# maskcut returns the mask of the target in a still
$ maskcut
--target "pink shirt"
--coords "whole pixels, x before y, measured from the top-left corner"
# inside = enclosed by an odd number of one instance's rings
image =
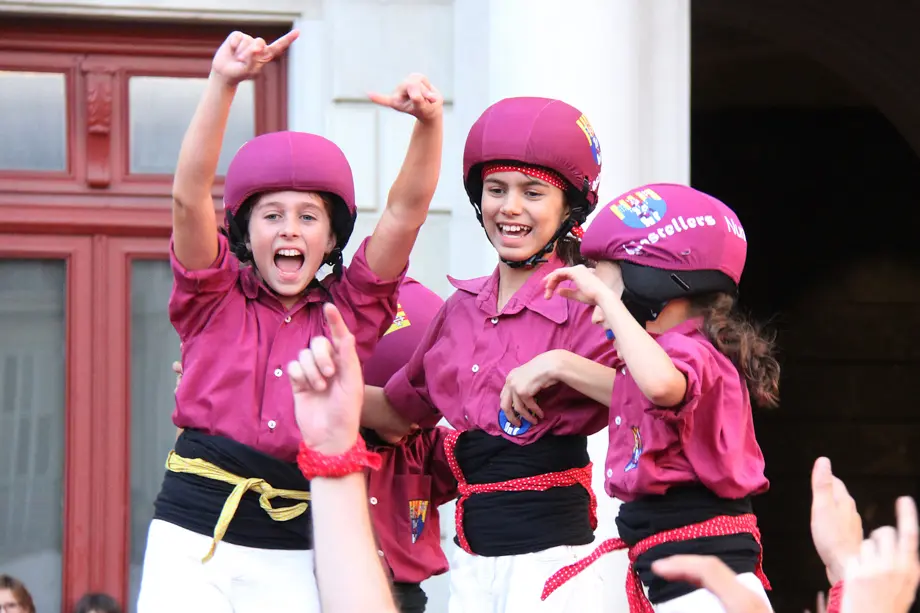
[[[383,282],[369,268],[365,257],[366,239],[340,279],[328,282],[328,293],[320,289],[311,290],[290,309],[286,309],[258,278],[252,267],[240,267],[239,261],[229,252],[226,238],[220,235],[218,257],[209,269],[188,271],[171,255],[174,285],[169,304],[170,318],[183,344],[182,359],[184,373],[177,394],[173,421],[177,427],[197,429],[209,434],[225,436],[285,461],[294,462],[301,438],[294,416],[293,398],[286,366],[313,337],[326,334],[321,305],[330,300],[338,307],[356,339],[359,356],[365,361],[373,352],[379,337],[392,324],[396,310],[396,293],[403,276]]]
[[[588,435],[604,428],[608,409],[561,383],[538,394],[536,400],[546,417],[536,425],[522,428],[513,435],[507,434],[499,423],[500,393],[511,370],[550,350],[563,349],[602,363],[612,363],[614,353],[613,344],[606,340],[603,330],[591,322],[592,307],[557,296],[545,300],[543,280],[548,273],[565,265],[555,256],[538,268],[500,312],[497,308],[498,269],[490,276],[466,281],[450,280],[457,290],[447,301],[428,329],[412,359],[390,379],[385,388],[388,400],[404,417],[423,426],[433,426],[442,414],[456,430],[483,430],[493,436],[502,436],[520,445],[526,445],[549,433],[556,435]]]
[[[367,471],[370,512],[377,541],[395,582],[416,583],[448,571],[448,562],[441,545],[439,506],[448,502],[457,496],[457,482],[449,466],[444,445],[449,429],[441,426],[416,433],[400,446],[373,446],[374,450],[381,454],[382,464],[379,470]]]
[[[687,393],[681,405],[669,408],[657,408],[644,396],[622,361],[617,363],[617,373],[611,403],[605,489],[609,495],[628,502],[642,495],[663,494],[673,485],[700,483],[722,498],[736,499],[766,491],[770,485],[764,474],[764,459],[755,437],[749,393],[745,381],[731,361],[714,347],[699,329],[700,319],[688,321],[655,338],[687,378]]]

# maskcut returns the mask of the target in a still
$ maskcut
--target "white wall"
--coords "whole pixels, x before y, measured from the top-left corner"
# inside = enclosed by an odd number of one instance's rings
[[[371,104],[365,95],[369,91],[389,92],[411,72],[423,72],[445,96],[445,151],[441,181],[411,260],[410,274],[445,297],[451,289],[445,277],[449,270],[444,238],[450,231],[452,207],[457,198],[465,198],[460,183],[459,150],[462,144],[457,142],[453,104],[455,98],[452,18],[453,4],[445,0],[410,0],[387,2],[368,0],[338,0],[327,3],[323,12],[295,22],[304,34],[292,50],[291,78],[291,128],[322,132],[341,146],[354,168],[359,214],[347,261],[364,236],[369,235],[386,203],[387,193],[401,166],[414,121],[412,117]]]

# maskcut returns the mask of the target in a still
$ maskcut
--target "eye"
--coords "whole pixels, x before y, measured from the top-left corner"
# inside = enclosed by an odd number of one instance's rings
[[[264,216],[264,219],[271,221],[273,221],[278,219],[281,217],[276,213],[269,213]]]
[[[528,198],[535,199],[543,196],[543,193],[539,191],[533,190],[528,190],[524,193]]]
[[[487,191],[491,195],[495,196],[499,196],[503,194],[504,192],[502,188],[493,186],[494,187],[489,187]]]
[[[300,217],[305,221],[315,221],[316,217],[310,214],[304,214]]]

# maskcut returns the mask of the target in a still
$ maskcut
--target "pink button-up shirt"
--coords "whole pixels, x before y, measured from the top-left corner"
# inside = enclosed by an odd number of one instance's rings
[[[628,502],[642,495],[663,494],[673,485],[700,483],[722,498],[731,499],[762,493],[768,489],[769,483],[764,474],[764,458],[755,436],[749,394],[745,380],[730,360],[716,349],[699,329],[700,319],[687,321],[655,338],[688,380],[686,396],[679,406],[667,408],[656,407],[643,395],[625,364],[619,361],[611,403],[605,489],[609,495]]]
[[[239,261],[229,252],[226,238],[220,235],[218,257],[209,269],[188,271],[171,255],[174,285],[169,304],[170,318],[183,344],[183,378],[177,394],[173,421],[177,427],[197,429],[209,434],[225,436],[285,461],[294,462],[301,438],[294,414],[292,392],[286,366],[313,337],[326,334],[322,303],[328,301],[335,303],[356,339],[359,356],[363,361],[371,355],[379,338],[392,323],[396,312],[397,290],[402,278],[382,282],[368,266],[365,255],[366,239],[341,278],[328,283],[328,291],[313,289],[287,310],[250,267],[240,267]]]
[[[557,296],[545,300],[543,280],[548,273],[564,265],[557,257],[541,265],[500,312],[497,307],[499,273],[497,268],[491,276],[466,281],[450,280],[457,290],[447,301],[429,328],[419,347],[408,364],[391,378],[384,389],[388,400],[405,418],[422,425],[434,425],[442,414],[456,430],[482,430],[494,436],[502,436],[517,444],[526,445],[549,433],[556,435],[587,435],[598,431],[606,425],[608,409],[564,384],[555,385],[538,394],[536,400],[546,417],[534,426],[519,429],[507,428],[515,434],[508,434],[500,424],[500,393],[511,370],[550,350],[563,349],[602,363],[612,363],[615,350],[602,329],[591,322],[592,307]]]

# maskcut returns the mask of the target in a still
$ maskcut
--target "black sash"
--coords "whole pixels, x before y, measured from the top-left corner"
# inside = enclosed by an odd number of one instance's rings
[[[186,459],[200,458],[243,478],[257,477],[263,479],[277,489],[309,491],[309,483],[303,476],[296,464],[283,462],[273,457],[225,437],[207,435],[198,431],[186,430],[179,437],[175,446],[175,453]],[[199,534],[211,537],[222,509],[233,488],[230,484],[190,474],[166,471],[161,490],[155,502],[154,519],[162,520]],[[259,505],[259,495],[249,490],[244,495],[222,541],[234,544],[262,549],[295,550],[312,549],[311,509],[295,519],[281,522],[273,520]],[[279,508],[296,505],[298,501],[274,497],[272,507]]]
[[[595,537],[589,521],[590,498],[587,490],[579,484],[565,487],[556,487],[543,491],[502,492],[475,494],[464,502],[463,530],[473,552],[483,556],[504,556],[531,553],[562,545],[579,545],[591,543]],[[459,436],[455,450],[456,459],[468,484],[494,483],[584,467],[590,462],[587,450],[587,436],[546,436],[528,445],[517,445],[501,437],[489,435],[482,431],[468,431]]]
[[[648,537],[666,531],[705,521],[720,516],[738,516],[752,513],[751,497],[735,500],[720,498],[703,486],[691,486],[673,487],[664,495],[646,496],[622,505],[616,521],[620,537],[631,547]],[[751,534],[728,535],[730,536],[707,537],[658,545],[638,557],[634,565],[642,581],[649,588],[648,598],[654,604],[659,604],[693,592],[698,588],[687,583],[665,581],[652,572],[650,566],[655,560],[679,554],[711,555],[719,558],[738,574],[754,572],[761,549]]]

